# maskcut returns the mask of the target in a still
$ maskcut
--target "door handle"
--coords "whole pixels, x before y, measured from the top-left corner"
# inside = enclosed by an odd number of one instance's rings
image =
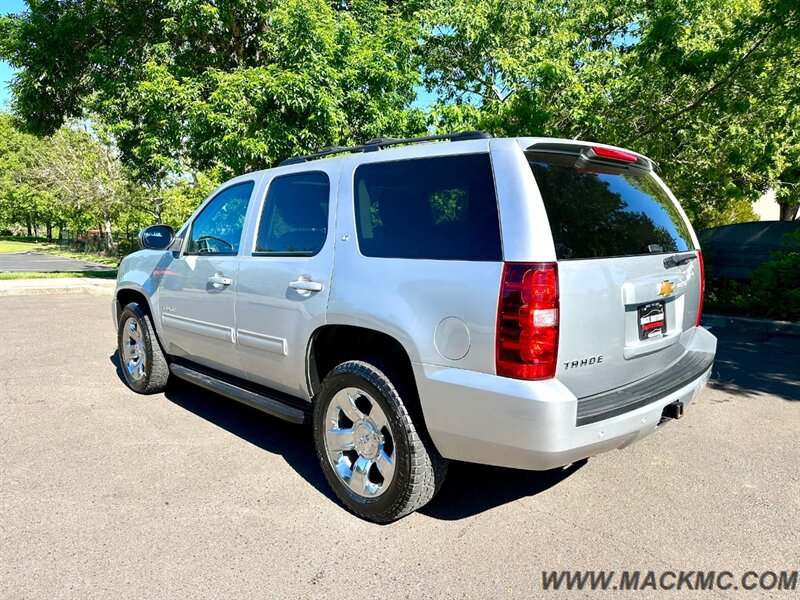
[[[308,292],[318,292],[323,290],[324,286],[321,282],[311,281],[310,277],[301,275],[298,279],[289,283],[289,287],[298,290]]]
[[[232,283],[232,279],[230,278],[219,275],[215,275],[208,278],[208,282],[217,287],[223,287],[228,286]]]

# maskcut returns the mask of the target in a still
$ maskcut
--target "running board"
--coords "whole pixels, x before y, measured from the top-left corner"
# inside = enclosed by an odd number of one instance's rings
[[[271,415],[296,424],[303,424],[309,421],[307,412],[299,408],[291,406],[277,397],[273,397],[252,391],[179,364],[171,363],[170,368],[171,373],[179,378],[199,386],[267,413]]]

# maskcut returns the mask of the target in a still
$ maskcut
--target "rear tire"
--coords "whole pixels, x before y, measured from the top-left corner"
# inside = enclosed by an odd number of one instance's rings
[[[325,377],[314,407],[314,437],[317,454],[327,481],[343,504],[356,515],[377,523],[387,523],[407,515],[428,503],[441,486],[446,474],[448,461],[438,453],[426,435],[420,434],[393,382],[377,366],[361,361],[348,361],[337,366]]]
[[[161,392],[166,388],[170,374],[168,363],[159,343],[149,314],[136,302],[127,305],[120,314],[118,329],[118,352],[120,367],[128,387],[139,394],[152,394]]]

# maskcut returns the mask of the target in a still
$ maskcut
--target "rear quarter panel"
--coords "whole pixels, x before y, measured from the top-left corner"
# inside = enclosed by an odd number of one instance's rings
[[[481,141],[429,145],[423,156],[419,145],[390,151],[355,155],[344,159],[341,171],[333,281],[327,315],[328,323],[353,325],[383,332],[397,339],[406,350],[412,362],[494,373],[496,311],[502,267],[502,262],[482,262],[364,257],[360,252],[356,230],[353,194],[354,172],[358,165],[371,162],[486,152],[489,142]],[[448,358],[438,351],[436,335],[437,328],[447,317],[454,317],[462,322],[468,331],[466,352],[462,358]],[[462,327],[451,320],[442,326]],[[450,337],[439,335],[440,345]]]

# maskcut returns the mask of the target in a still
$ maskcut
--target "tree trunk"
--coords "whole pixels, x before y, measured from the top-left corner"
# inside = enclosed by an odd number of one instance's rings
[[[159,197],[154,200],[153,211],[153,216],[156,224],[161,224],[162,222],[163,198]]]
[[[48,221],[46,224],[46,237],[48,242],[52,242],[53,240],[53,226],[52,222]]]
[[[800,204],[790,204],[779,204],[780,210],[780,220],[784,221],[791,221],[797,218],[798,212],[800,208]]]
[[[35,237],[38,237],[38,230],[37,223],[34,221],[32,225],[33,225],[33,233]]]
[[[106,250],[109,251],[113,249],[113,241],[111,229],[111,219],[110,214],[106,213],[104,216],[105,222],[105,240]]]
[[[31,221],[29,217],[27,220],[26,218],[27,233],[27,237],[32,237],[33,235]]]

